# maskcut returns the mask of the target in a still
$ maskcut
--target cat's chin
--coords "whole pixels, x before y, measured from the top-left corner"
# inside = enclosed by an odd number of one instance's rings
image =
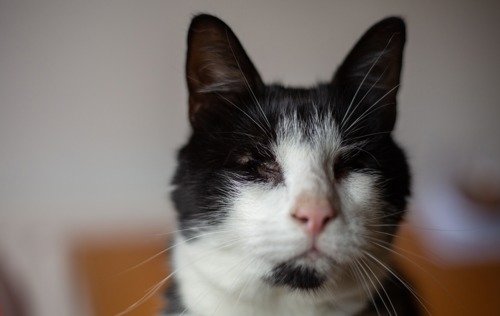
[[[267,282],[274,286],[283,287],[287,287],[294,290],[315,290],[320,288],[326,280],[326,276],[313,266],[301,264],[292,261],[292,262],[281,263],[273,268],[271,272],[266,278]]]
[[[326,281],[332,267],[332,260],[317,250],[310,250],[298,256],[274,266],[271,272],[266,278],[267,282],[274,286],[285,287],[295,290],[299,290],[312,291],[320,289]]]

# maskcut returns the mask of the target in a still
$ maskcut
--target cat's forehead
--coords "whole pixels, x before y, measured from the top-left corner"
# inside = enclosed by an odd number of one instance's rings
[[[342,148],[342,141],[336,123],[331,114],[325,113],[322,114],[317,111],[306,119],[302,118],[297,114],[282,117],[277,127],[276,141],[274,147],[275,158],[286,173],[293,172],[302,183],[315,174],[324,178],[322,174],[330,168],[338,154],[346,148]]]
[[[249,133],[259,136],[253,140],[259,139],[258,143],[264,142],[260,145],[270,145],[276,155],[286,155],[296,157],[305,156],[316,161],[335,156],[338,152],[348,149],[343,143],[340,125],[339,113],[336,108],[338,101],[332,94],[331,90],[321,86],[313,89],[294,89],[279,87],[271,87],[272,93],[260,102],[251,102],[252,114],[251,118],[239,113],[239,116],[250,124],[238,124],[232,127],[245,127]]]
[[[326,155],[336,153],[341,147],[341,136],[339,132],[338,125],[331,112],[324,112],[320,110],[311,103],[311,109],[306,117],[299,112],[295,111],[288,115],[284,115],[279,119],[276,132],[277,137],[276,140],[278,146],[292,148],[303,148],[302,150],[306,152],[319,152]]]

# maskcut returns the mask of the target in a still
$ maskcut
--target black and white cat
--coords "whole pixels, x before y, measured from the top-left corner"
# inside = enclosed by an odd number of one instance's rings
[[[210,316],[247,316],[416,315],[410,292],[390,264],[391,243],[405,210],[410,181],[408,166],[403,152],[395,143],[391,134],[396,120],[396,97],[399,85],[405,39],[405,23],[399,18],[388,18],[371,27],[355,46],[330,81],[310,88],[291,88],[278,85],[265,85],[237,38],[225,23],[213,16],[199,15],[193,19],[189,30],[186,72],[189,95],[189,112],[192,134],[187,144],[180,150],[172,197],[177,210],[179,227],[173,246],[173,284],[168,293],[169,315]]]

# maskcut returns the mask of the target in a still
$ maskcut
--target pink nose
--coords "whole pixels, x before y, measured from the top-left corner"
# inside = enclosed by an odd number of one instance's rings
[[[330,220],[334,219],[337,215],[337,214],[327,201],[319,203],[307,203],[299,205],[291,216],[302,225],[303,225],[307,233],[314,236],[320,234],[324,229]]]

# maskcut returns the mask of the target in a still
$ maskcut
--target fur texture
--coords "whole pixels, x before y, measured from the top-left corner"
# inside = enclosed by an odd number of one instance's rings
[[[261,316],[282,315],[367,315],[371,313],[411,315],[411,299],[392,297],[394,286],[383,284],[397,277],[390,265],[390,245],[397,227],[403,216],[409,191],[410,176],[404,153],[394,142],[391,134],[396,118],[396,96],[399,84],[405,35],[404,22],[398,18],[388,18],[373,26],[358,42],[339,68],[331,81],[311,88],[291,88],[278,85],[265,85],[236,37],[227,25],[213,16],[199,15],[194,18],[189,29],[186,73],[189,92],[189,114],[193,132],[186,145],[180,150],[172,197],[178,213],[179,230],[175,238],[172,255],[174,284],[169,291],[169,313],[177,315]],[[328,216],[313,229],[311,225],[319,205],[329,211]]]

